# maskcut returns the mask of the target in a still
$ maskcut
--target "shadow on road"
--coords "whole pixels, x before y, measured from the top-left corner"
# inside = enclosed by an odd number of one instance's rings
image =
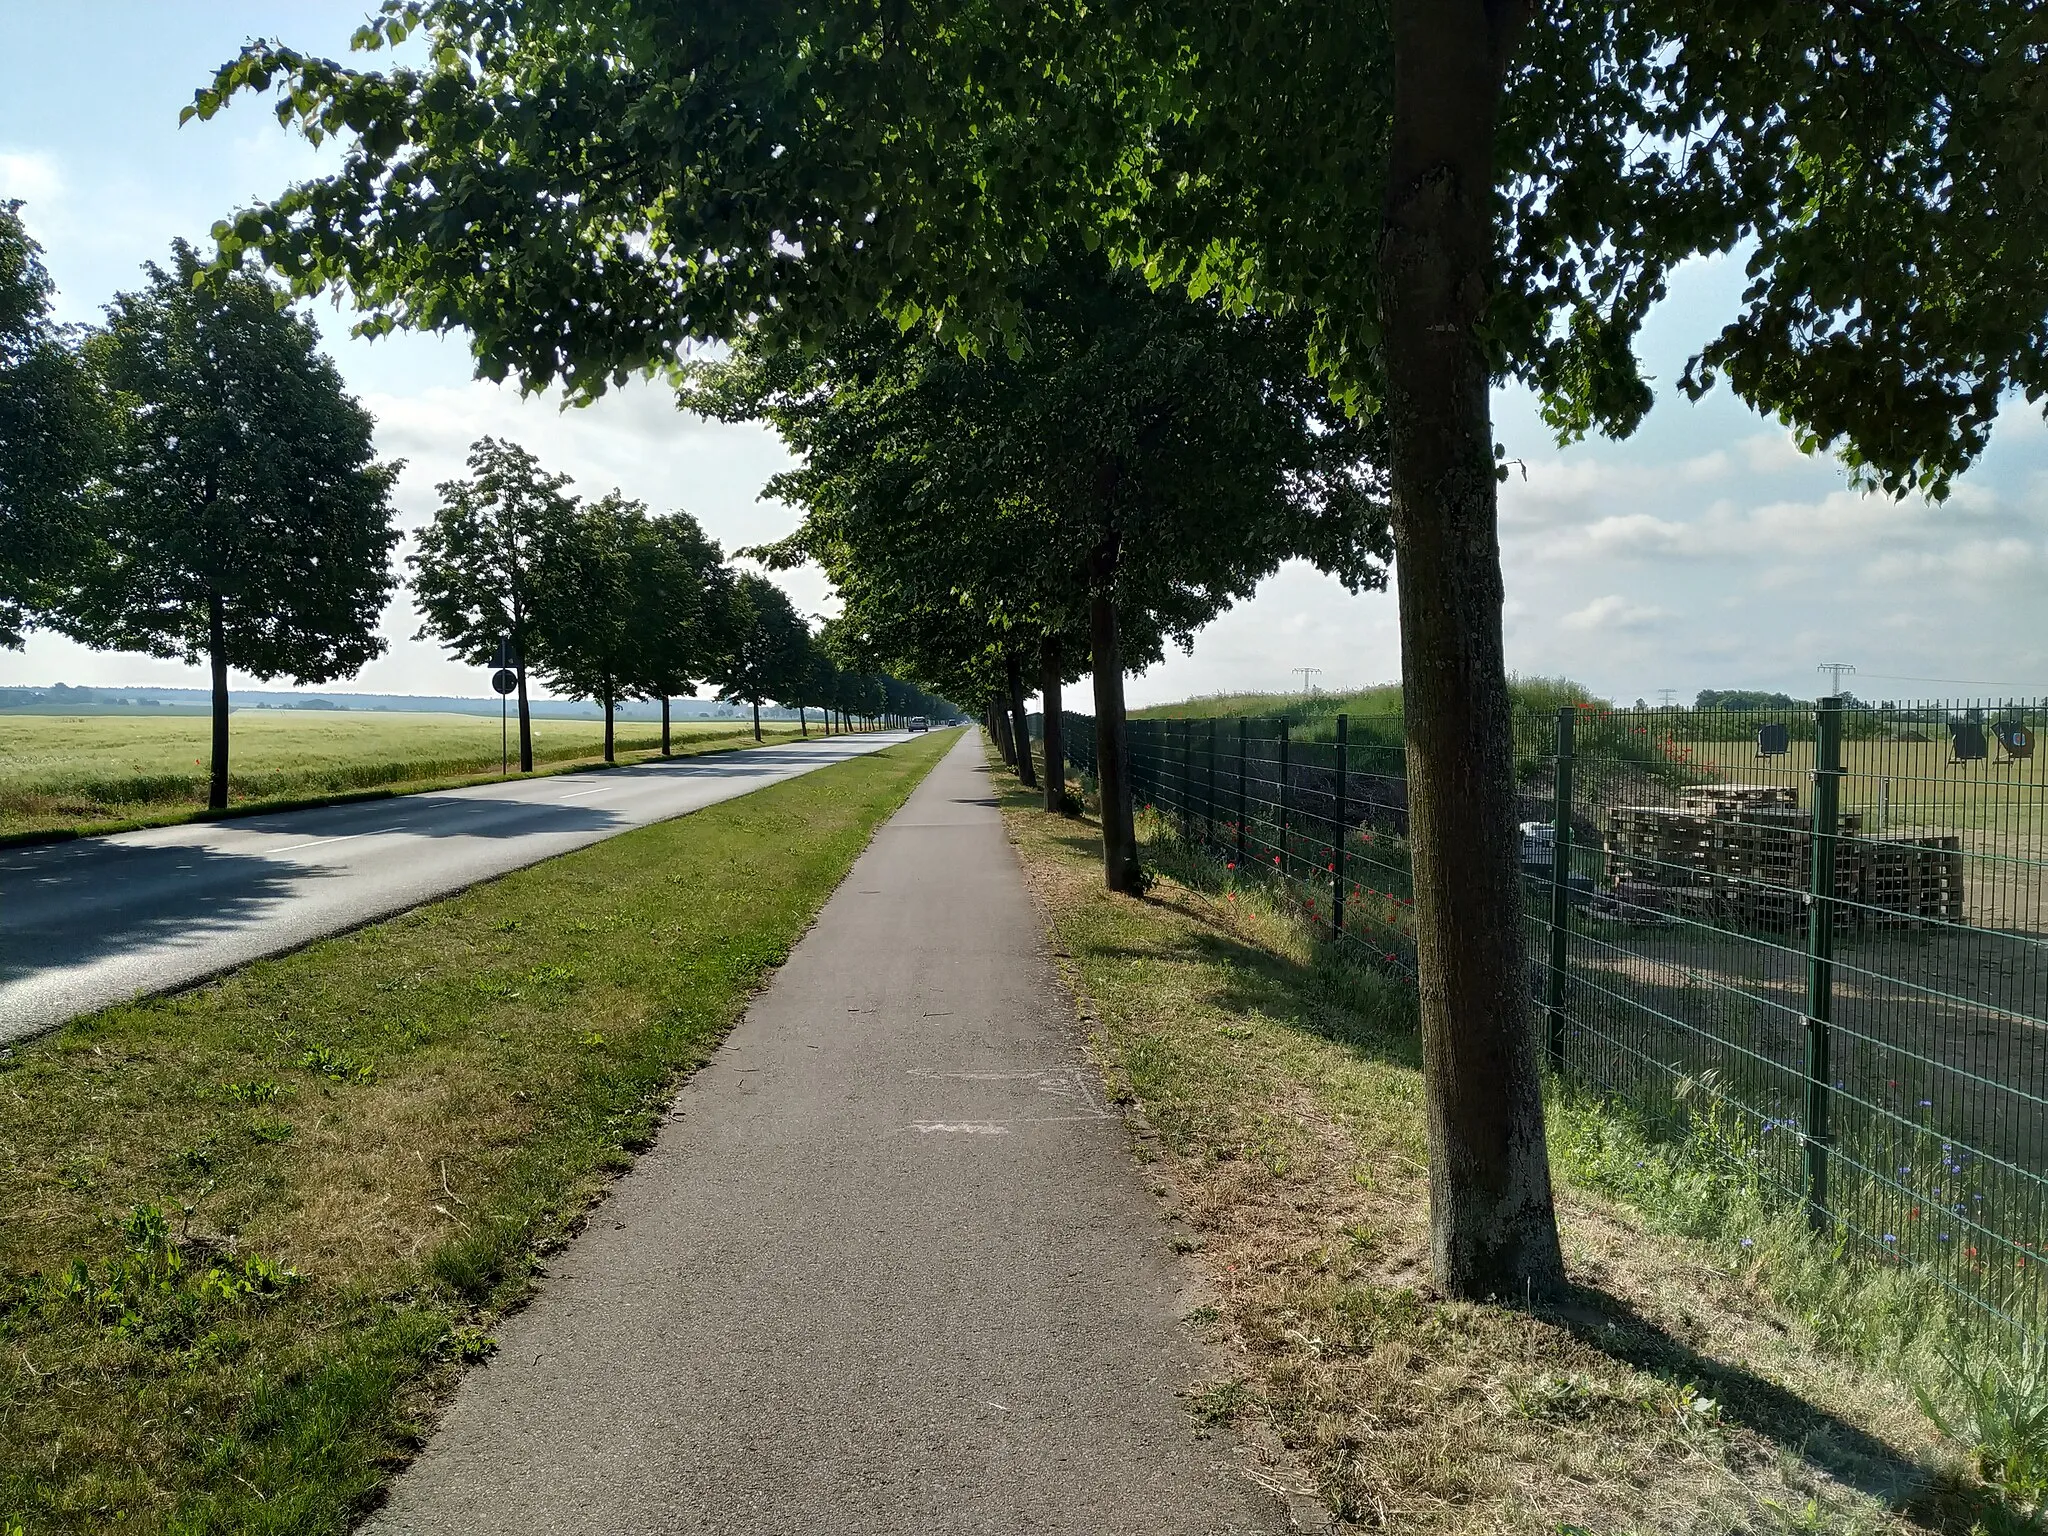
[[[51,969],[65,969],[170,943],[198,946],[247,923],[309,881],[324,878],[323,872],[296,867],[278,860],[192,847],[154,848],[103,842],[88,849],[79,844],[23,851],[0,865],[0,986]],[[34,854],[72,853],[64,862],[37,863]]]

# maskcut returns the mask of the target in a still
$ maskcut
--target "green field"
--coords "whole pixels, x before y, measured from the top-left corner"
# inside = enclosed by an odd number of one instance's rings
[[[205,805],[211,721],[206,716],[38,715],[0,715],[0,834],[54,830],[109,822],[161,820]],[[302,798],[498,773],[500,763],[500,724],[492,718],[457,714],[243,710],[230,717],[230,797],[236,803]],[[536,765],[562,765],[601,756],[601,721],[538,718],[533,722]],[[693,751],[751,740],[751,724],[739,720],[678,722],[673,735],[679,751]],[[638,721],[620,726],[616,741],[621,755],[651,752],[659,747],[659,726]],[[763,731],[779,738],[797,735],[795,726],[781,721]]]

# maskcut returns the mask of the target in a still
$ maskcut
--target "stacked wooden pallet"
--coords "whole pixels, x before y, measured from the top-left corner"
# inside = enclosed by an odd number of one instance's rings
[[[1799,796],[1795,787],[1787,785],[1754,785],[1712,784],[1692,787],[1680,792],[1679,809],[1699,814],[1710,815],[1742,812],[1755,809],[1787,807],[1797,809]]]
[[[1712,842],[1708,817],[1668,807],[1613,807],[1608,811],[1607,844],[1610,877],[1667,885],[1682,885],[1706,878]]]
[[[1618,910],[1710,920],[1759,931],[1789,933],[1806,926],[1813,851],[1810,815],[1797,807],[1795,791],[1779,786],[1711,786],[1687,792],[1682,807],[1614,807],[1607,814],[1608,885]],[[1931,920],[1960,921],[1964,910],[1963,862],[1957,838],[1863,838],[1860,814],[1842,814],[1835,858],[1834,921],[1838,933],[1864,926],[1903,927]]]
[[[1864,840],[1861,845],[1865,880],[1863,901],[1876,910],[1865,914],[1872,926],[1885,929],[1914,927],[1925,921],[1961,922],[1965,912],[1964,864],[1959,838],[1952,835],[1911,837],[1890,837]]]

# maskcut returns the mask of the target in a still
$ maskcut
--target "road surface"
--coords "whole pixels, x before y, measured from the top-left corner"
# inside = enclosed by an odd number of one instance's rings
[[[1175,1392],[1203,1375],[1168,1228],[1139,1182],[1120,1117],[1105,1104],[993,802],[972,731],[885,826],[727,1043],[680,1091],[660,1139],[551,1265],[534,1301],[497,1327],[498,1354],[466,1376],[442,1425],[362,1536],[646,1536],[687,1532],[721,1536],[1218,1536],[1285,1529],[1280,1508],[1241,1476],[1227,1435],[1201,1441]]]
[[[875,733],[655,762],[599,773],[575,773],[0,851],[0,1044],[40,1032],[82,1012],[195,983],[224,970],[399,911],[528,864],[902,741],[902,733]]]

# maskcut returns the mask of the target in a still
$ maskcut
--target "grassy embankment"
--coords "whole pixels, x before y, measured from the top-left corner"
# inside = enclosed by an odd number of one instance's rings
[[[1354,738],[1378,739],[1384,735],[1398,744],[1403,703],[1402,688],[1395,683],[1358,690],[1304,694],[1251,693],[1207,696],[1131,710],[1133,718],[1209,719],[1242,717],[1288,723],[1296,740],[1333,740],[1337,715],[1349,715]],[[1518,719],[1553,719],[1558,708],[1567,703],[1593,702],[1593,696],[1581,686],[1566,679],[1516,678],[1510,681],[1511,700]]]
[[[1142,904],[1102,892],[1092,824],[1051,819],[1000,773],[1006,815],[1094,1029],[1104,1075],[1131,1115],[1163,1209],[1200,1253],[1216,1298],[1188,1320],[1214,1338],[1229,1367],[1189,1396],[1198,1418],[1246,1432],[1282,1483],[1297,1478],[1349,1523],[1410,1533],[1856,1532],[2032,1529],[1993,1501],[1955,1452],[1937,1441],[1902,1379],[1926,1367],[1944,1312],[1900,1274],[1847,1266],[1714,1167],[1706,1149],[1659,1140],[1590,1100],[1553,1100],[1550,1124],[1567,1260],[1578,1290],[1569,1305],[1535,1312],[1443,1302],[1429,1288],[1426,1148],[1412,991],[1331,953],[1256,887],[1225,888],[1209,864],[1179,858],[1163,826],[1143,827],[1159,882]]]
[[[206,804],[211,722],[204,716],[53,716],[0,714],[0,835],[90,830],[183,820]],[[239,711],[231,716],[230,804],[250,807],[376,790],[399,791],[500,778],[500,724],[481,716],[368,712]],[[582,720],[540,719],[533,721],[536,767],[565,768],[602,760],[602,723]],[[740,721],[677,722],[672,741],[682,755],[751,744],[751,725]],[[659,727],[636,721],[619,727],[615,744],[622,760],[638,760],[659,749]],[[778,741],[798,736],[796,724],[779,722],[764,728],[764,736]],[[511,746],[516,764],[516,722]]]
[[[410,1453],[464,1363],[488,1355],[490,1322],[525,1294],[543,1259],[653,1134],[677,1077],[705,1059],[883,821],[955,738],[940,732],[580,851],[176,997],[102,1011],[0,1058],[0,1532],[342,1532]]]

